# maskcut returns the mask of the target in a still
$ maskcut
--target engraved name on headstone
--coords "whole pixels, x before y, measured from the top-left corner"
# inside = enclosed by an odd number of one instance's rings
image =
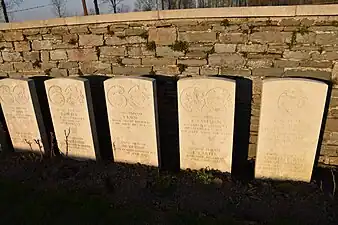
[[[81,159],[95,159],[99,157],[99,148],[93,109],[90,89],[88,80],[81,78],[55,78],[45,81],[45,86],[48,98],[48,101],[58,146],[61,152],[66,156]]]
[[[235,81],[221,78],[186,78],[178,81],[178,101],[180,152],[180,164],[182,169],[200,169],[205,168],[216,169],[225,172],[231,172],[233,141],[235,102],[235,91],[236,85]]]
[[[114,159],[116,162],[135,163],[139,163],[154,166],[159,166],[158,157],[159,141],[157,119],[157,109],[155,85],[155,80],[150,78],[143,78],[139,77],[131,78],[126,77],[124,78],[112,78],[105,81],[104,84],[110,130],[113,148]]]
[[[283,180],[310,181],[316,152],[325,105],[328,86],[323,82],[304,79],[268,79],[263,81],[261,108],[258,138],[257,155],[255,170],[255,178],[261,178]]]
[[[20,151],[26,151],[24,150],[33,151],[39,153],[43,153],[49,150],[48,138],[45,129],[35,88],[34,81],[27,79],[18,79],[6,78],[1,80],[0,81],[0,99],[1,105],[8,130],[14,149]]]

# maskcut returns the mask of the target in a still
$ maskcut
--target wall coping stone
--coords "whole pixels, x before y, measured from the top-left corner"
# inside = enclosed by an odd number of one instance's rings
[[[222,18],[245,17],[286,17],[309,16],[334,16],[338,15],[338,4],[329,4],[325,5],[304,5],[282,6],[268,6],[246,7],[235,7],[213,8],[184,9],[176,10],[162,10],[158,11],[136,12],[113,14],[109,14],[85,16],[79,16],[63,18],[57,18],[45,20],[34,20],[22,22],[6,23],[0,23],[0,30],[7,30],[24,29],[46,27],[69,25],[81,25],[85,24],[108,23],[142,21],[150,21],[174,19],[191,19]]]

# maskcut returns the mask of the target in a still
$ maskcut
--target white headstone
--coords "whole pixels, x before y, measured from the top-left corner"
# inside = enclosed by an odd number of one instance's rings
[[[326,99],[328,86],[322,82],[304,79],[286,79],[268,79],[263,81],[261,108],[258,138],[257,155],[255,170],[255,178],[261,178],[283,180],[310,181],[318,142]]]
[[[66,156],[81,159],[96,159],[99,155],[99,148],[93,109],[90,89],[88,80],[81,78],[55,78],[45,81],[45,86],[48,98],[48,101],[58,146],[61,152]]]
[[[44,125],[36,92],[34,82],[33,80],[25,79],[16,79],[6,78],[1,80],[0,81],[0,95],[1,105],[7,126],[14,149],[20,151],[26,151],[24,150],[33,151],[39,153],[43,153],[49,150],[49,145],[47,136]]]
[[[158,166],[158,156],[159,142],[157,116],[157,109],[155,85],[155,79],[135,77],[137,78],[121,77],[123,78],[112,78],[105,81],[104,84],[107,106],[110,130],[113,148],[114,161],[118,162],[133,163],[138,163],[155,166]]]
[[[234,80],[218,78],[186,78],[178,81],[178,102],[179,124],[180,154],[180,164],[182,169],[200,169],[207,168],[219,170],[223,172],[231,172],[233,143],[234,120],[235,106],[235,92],[236,84]]]

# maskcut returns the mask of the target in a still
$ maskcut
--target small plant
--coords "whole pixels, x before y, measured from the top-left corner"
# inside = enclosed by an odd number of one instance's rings
[[[46,75],[50,75],[51,72],[51,68],[44,70],[44,72]]]
[[[35,60],[32,65],[33,65],[33,68],[41,68],[41,62],[39,60]]]
[[[148,33],[149,32],[144,32],[138,36],[140,36],[140,37],[146,40],[147,40],[149,36]]]
[[[267,21],[266,19],[266,24],[267,26],[271,26],[272,25],[272,21],[270,17]]]
[[[221,21],[220,25],[226,27],[230,25],[230,23],[228,19],[225,19]]]
[[[174,189],[175,191],[177,181],[176,177],[169,174],[158,174],[155,179],[153,183],[152,181],[151,188],[152,190],[157,193],[163,195],[168,195],[174,192]]]
[[[78,42],[79,41],[75,38],[72,38],[67,42],[72,45],[76,45]]]
[[[121,66],[125,66],[125,64],[123,63],[121,58],[117,58],[116,60],[117,64]]]
[[[181,74],[185,71],[188,66],[184,64],[178,64],[177,66],[179,70],[179,71]]]
[[[318,51],[319,51],[320,54],[322,54],[324,50],[325,49],[321,46],[320,46]]]
[[[174,44],[169,46],[172,50],[182,52],[186,52],[184,53],[188,52],[189,45],[188,42],[184,41],[175,41],[175,43]]]
[[[202,183],[205,184],[211,184],[213,182],[214,178],[214,177],[211,172],[207,169],[202,169],[198,171],[197,171],[196,175],[196,179]]]
[[[209,50],[204,52],[207,53],[209,55],[215,53],[215,49],[214,46]]]
[[[66,156],[68,156],[69,150],[69,139],[70,133],[70,129],[69,127],[67,132],[67,130],[64,130],[65,139],[66,151]]]
[[[338,21],[332,21],[332,24],[330,25],[337,27],[338,27]]]
[[[290,50],[296,43],[296,31],[293,31],[292,34],[291,38],[290,43],[286,43],[288,44]]]
[[[84,75],[82,71],[80,70],[82,69],[78,69],[78,75],[80,76]]]
[[[298,28],[298,33],[300,33],[302,35],[308,34],[309,32],[309,28],[304,26]]]
[[[156,74],[156,72],[152,69],[149,73],[150,76],[155,76]]]
[[[151,41],[146,44],[146,49],[149,51],[156,51],[156,45],[155,41]]]

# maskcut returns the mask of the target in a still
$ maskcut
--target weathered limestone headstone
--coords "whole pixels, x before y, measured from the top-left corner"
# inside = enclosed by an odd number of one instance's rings
[[[60,150],[64,155],[75,158],[82,159],[95,159],[100,156],[99,153],[99,148],[93,111],[91,94],[88,80],[81,78],[54,78],[49,80],[45,81],[45,86],[55,132],[56,139]]]
[[[114,161],[118,162],[133,163],[138,163],[155,166],[159,165],[158,159],[159,139],[157,117],[157,109],[155,85],[155,80],[148,78],[132,78],[126,77],[124,78],[112,78],[105,81],[104,84],[107,106],[110,130],[113,148]]]
[[[187,78],[178,81],[178,102],[179,124],[180,154],[180,162],[181,168],[200,169],[206,168],[215,169],[225,172],[231,172],[233,143],[234,118],[235,106],[235,91],[236,85],[235,81],[221,78]]]
[[[1,105],[8,130],[14,149],[20,151],[33,151],[39,153],[43,153],[49,150],[48,138],[46,133],[35,88],[34,81],[27,79],[15,79],[8,78],[0,80],[0,95]]]
[[[255,173],[255,178],[263,178],[283,180],[310,181],[317,147],[328,88],[326,84],[322,82],[303,79],[269,79],[263,81],[261,108],[258,138],[257,155]]]

